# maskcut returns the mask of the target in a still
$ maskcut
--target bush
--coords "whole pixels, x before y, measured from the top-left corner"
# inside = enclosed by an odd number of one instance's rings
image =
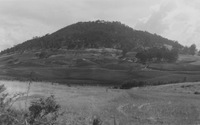
[[[15,102],[17,99],[18,95],[15,95],[11,97],[8,96],[10,95],[5,92],[6,89],[4,85],[1,85],[0,88],[0,114],[1,112],[0,117],[0,124],[3,125],[13,125],[11,124],[19,125],[20,122],[18,122],[22,120],[22,117],[18,117],[21,115],[20,113],[16,111],[11,109],[11,107],[14,101]]]
[[[125,81],[120,87],[120,89],[130,89],[134,87],[142,87],[147,85],[147,82],[145,81],[141,81],[131,80],[127,80],[129,81]]]
[[[32,101],[28,111],[22,111],[16,110],[11,106],[19,99],[25,94],[23,93],[16,94],[12,96],[5,92],[6,88],[2,84],[0,87],[0,125],[48,125],[56,125],[57,123],[57,118],[61,115],[59,112],[60,107],[55,100],[54,96],[52,96],[45,98],[40,98],[42,99]]]
[[[102,121],[100,120],[101,119],[95,116],[93,119],[92,124],[93,125],[102,125]]]
[[[196,91],[193,93],[197,95],[200,94],[200,92]]]
[[[50,55],[48,52],[44,51],[43,51],[39,53],[37,53],[34,55],[40,59],[48,58]]]
[[[31,124],[36,124],[40,125],[44,123],[55,124],[57,117],[58,119],[59,113],[60,105],[57,104],[53,95],[44,99],[42,98],[38,99],[40,100],[32,101],[30,107],[29,106],[29,111],[28,122]]]

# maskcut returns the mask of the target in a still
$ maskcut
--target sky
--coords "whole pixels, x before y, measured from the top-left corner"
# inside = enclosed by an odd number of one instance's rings
[[[183,45],[189,46],[194,43],[200,48],[200,0],[0,0],[0,51],[4,49],[8,48],[25,41],[31,39],[36,36],[42,36],[48,33],[52,33],[66,26],[77,22],[101,20],[110,21],[118,21],[131,27],[137,30],[147,31],[151,33],[155,33],[169,39],[177,41]]]

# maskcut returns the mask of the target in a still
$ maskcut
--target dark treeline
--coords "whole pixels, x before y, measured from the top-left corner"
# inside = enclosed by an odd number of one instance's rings
[[[140,62],[146,64],[144,63],[151,62],[173,62],[177,60],[178,58],[178,50],[173,48],[171,50],[165,47],[160,48],[156,47],[155,47],[145,50],[142,51],[137,53],[136,56],[136,57]]]
[[[193,43],[190,47],[186,46],[184,46],[180,52],[180,53],[185,54],[191,55],[195,55],[197,51],[196,45],[194,44]]]
[[[88,22],[79,22],[75,24],[70,25],[54,33],[45,35],[46,36],[38,37],[34,37],[33,39],[26,41],[11,48],[5,50],[1,52],[1,54],[15,52],[22,52],[27,50],[44,49],[57,49],[61,48],[72,49],[95,48],[99,48],[103,47],[110,48],[122,49],[124,54],[129,51],[136,48],[140,48],[158,46],[162,46],[165,44],[176,47],[176,48],[180,48],[184,47],[177,42],[161,37],[161,36],[144,31],[138,31],[131,28],[130,27],[119,22],[111,22],[99,20],[96,21]]]

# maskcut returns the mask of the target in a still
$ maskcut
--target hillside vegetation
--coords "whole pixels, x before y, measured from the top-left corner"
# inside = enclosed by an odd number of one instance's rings
[[[199,81],[200,77],[199,72],[200,72],[199,57],[193,55],[179,54],[185,48],[177,42],[164,38],[155,34],[151,34],[147,32],[135,30],[119,22],[113,22],[99,21],[100,20],[92,22],[79,22],[66,27],[54,33],[32,39],[5,50],[0,53],[0,79],[10,79],[25,80],[32,72],[36,80],[41,81],[46,81],[62,83],[69,85],[75,84],[88,85],[106,85],[118,87],[123,84],[133,86],[139,86],[136,84],[155,85],[191,81]],[[195,52],[196,47],[193,45],[188,48],[188,52]]]
[[[182,48],[182,45],[181,45],[177,42],[170,40],[169,40],[158,35],[149,33],[145,31],[139,31],[135,30],[128,26],[120,23],[121,22],[111,22],[96,20],[98,21],[88,22],[80,22],[70,25],[51,34],[46,34],[45,36],[39,37],[34,37],[33,39],[26,41],[11,48],[5,50],[0,53],[2,54],[14,52],[21,52],[29,50],[42,49],[57,49],[61,48],[72,49],[95,48],[114,48],[123,50],[124,53],[131,50],[136,49],[140,49],[146,47],[169,45],[178,48]]]

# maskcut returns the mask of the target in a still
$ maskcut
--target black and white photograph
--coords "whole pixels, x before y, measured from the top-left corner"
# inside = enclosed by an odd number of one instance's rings
[[[0,125],[200,125],[200,0],[0,0]]]

